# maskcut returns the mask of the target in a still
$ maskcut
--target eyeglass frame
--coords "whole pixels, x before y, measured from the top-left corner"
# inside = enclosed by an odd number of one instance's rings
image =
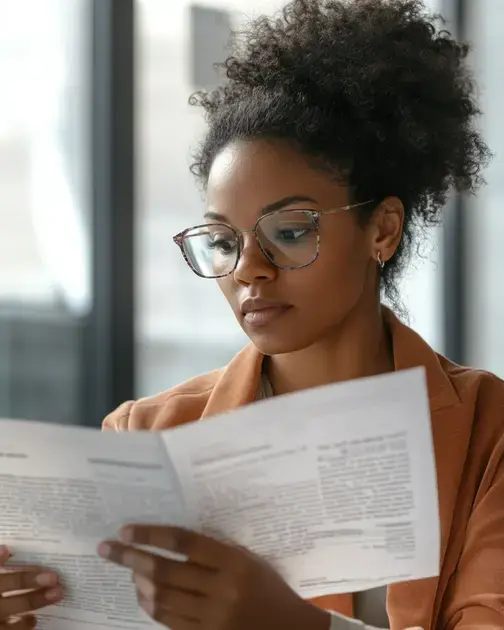
[[[192,226],[185,229],[179,233],[173,236],[173,241],[179,247],[185,261],[189,268],[198,276],[205,279],[218,279],[226,277],[235,272],[239,262],[244,247],[242,234],[249,233],[253,234],[256,241],[266,259],[278,269],[292,271],[304,268],[313,264],[319,258],[320,244],[320,216],[324,215],[337,214],[373,203],[374,199],[368,201],[352,204],[338,208],[333,209],[321,210],[297,208],[287,208],[274,210],[258,217],[252,229],[248,230],[240,230],[229,224],[220,221]],[[257,227],[262,220],[270,216],[289,212],[297,212],[310,214],[317,230],[316,252],[313,259],[309,262],[300,266],[282,266],[277,264],[269,258],[257,235]],[[216,225],[221,225],[229,229],[236,235],[237,245],[238,246],[235,263],[232,269],[227,273],[215,276],[207,276],[200,273],[194,268],[187,255],[184,249],[184,240],[190,231]]]

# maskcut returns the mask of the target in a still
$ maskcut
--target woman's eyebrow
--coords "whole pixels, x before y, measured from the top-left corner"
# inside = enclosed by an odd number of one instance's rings
[[[306,195],[294,195],[285,197],[266,205],[261,209],[261,213],[265,214],[283,209],[287,206],[303,202],[308,202],[317,204],[316,200]],[[209,211],[204,214],[203,218],[221,222],[228,223],[229,219],[224,215],[216,212]]]
[[[316,200],[308,196],[302,195],[294,195],[285,197],[269,204],[268,204],[262,208],[262,213],[265,214],[278,210],[282,209],[287,206],[302,202],[308,202],[317,204]]]
[[[204,214],[204,219],[208,219],[216,221],[225,223],[229,223],[228,219],[225,215],[217,213],[210,211],[209,211]]]

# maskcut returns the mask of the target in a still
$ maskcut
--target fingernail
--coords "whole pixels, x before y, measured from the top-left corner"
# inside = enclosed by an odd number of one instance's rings
[[[51,589],[45,593],[45,598],[50,601],[54,601],[59,599],[62,597],[63,593],[61,587],[58,587]]]
[[[51,573],[42,573],[36,576],[35,581],[38,586],[45,587],[55,586],[58,582],[58,575]]]
[[[101,543],[98,547],[98,554],[103,557],[108,558],[111,552],[111,548],[109,544],[107,543]]]

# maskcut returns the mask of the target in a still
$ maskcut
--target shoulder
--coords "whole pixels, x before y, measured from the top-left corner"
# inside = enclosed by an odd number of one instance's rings
[[[145,430],[160,430],[191,422],[231,410],[252,402],[255,398],[261,371],[263,355],[250,343],[238,353],[227,366],[193,378],[167,391],[152,397],[126,402],[108,416],[103,423],[104,430],[122,431]]]
[[[502,459],[504,452],[504,381],[494,374],[484,370],[462,367],[452,363],[443,357],[439,357],[441,364],[447,375],[459,399],[458,414],[462,423],[464,417],[472,424],[471,435],[470,452],[478,451],[483,461],[497,465]]]
[[[190,379],[166,391],[151,397],[125,402],[105,418],[103,425],[104,430],[122,431],[139,430],[158,430],[198,420],[201,416],[216,384],[223,375],[224,367]]]
[[[443,369],[448,377],[462,404],[474,405],[475,413],[487,415],[498,415],[504,413],[504,381],[496,375],[490,372],[484,370],[460,366],[450,361],[442,356],[438,355],[439,360]],[[504,429],[504,424],[501,428]]]

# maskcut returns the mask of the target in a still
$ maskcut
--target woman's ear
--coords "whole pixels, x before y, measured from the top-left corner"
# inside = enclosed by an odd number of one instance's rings
[[[371,219],[370,232],[370,253],[372,258],[384,264],[392,258],[400,243],[402,237],[404,221],[404,207],[402,201],[397,197],[387,197],[376,208]]]

